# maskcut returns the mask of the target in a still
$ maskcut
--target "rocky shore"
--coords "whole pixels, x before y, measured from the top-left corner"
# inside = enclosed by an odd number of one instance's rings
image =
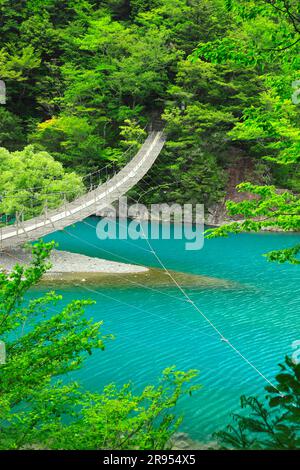
[[[50,270],[43,276],[42,282],[48,285],[61,286],[66,286],[71,285],[75,282],[84,282],[97,285],[115,287],[113,288],[134,286],[158,287],[168,287],[174,284],[171,278],[163,269],[153,268],[131,264],[121,263],[64,251],[57,250],[53,250],[50,259],[52,266]],[[182,286],[209,289],[240,289],[242,286],[237,283],[225,279],[179,272],[171,271],[174,277]],[[29,265],[31,258],[31,253],[22,249],[15,249],[4,252],[0,252],[0,270],[10,272],[16,264]],[[248,286],[243,286],[245,288],[251,288]]]
[[[147,267],[130,264],[121,263],[87,256],[64,251],[53,250],[50,259],[52,266],[46,275],[53,276],[64,273],[92,273],[115,274],[134,274],[148,272],[149,270]],[[15,264],[29,264],[31,259],[31,253],[22,249],[15,249],[0,253],[0,270],[11,271]]]

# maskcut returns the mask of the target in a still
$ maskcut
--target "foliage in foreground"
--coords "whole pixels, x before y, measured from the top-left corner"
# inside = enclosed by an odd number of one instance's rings
[[[39,243],[33,249],[33,261],[29,267],[17,265],[11,274],[0,272],[0,339],[6,343],[7,362],[0,365],[0,449],[42,448],[59,449],[162,449],[166,447],[180,420],[172,411],[181,395],[197,388],[187,384],[197,375],[195,371],[181,372],[171,368],[165,370],[158,386],[148,386],[138,395],[130,383],[120,388],[113,384],[109,385],[100,393],[85,392],[78,383],[70,381],[66,374],[79,369],[84,363],[85,359],[97,349],[103,350],[105,342],[112,337],[101,335],[102,322],[96,322],[84,316],[84,308],[95,303],[89,300],[75,301],[64,307],[60,307],[61,297],[52,292],[28,301],[25,297],[29,289],[37,283],[49,267],[48,258],[53,245]]]
[[[299,196],[288,191],[284,191],[278,192],[275,186],[259,186],[248,183],[243,183],[238,186],[239,191],[251,193],[257,197],[257,198],[235,203],[230,201],[226,204],[230,214],[234,216],[242,213],[245,218],[244,222],[233,222],[214,229],[207,230],[208,238],[219,237],[226,237],[229,233],[257,232],[263,229],[278,228],[283,231],[299,231],[300,227],[300,200]],[[298,255],[300,251],[300,245],[298,244],[292,247],[280,250],[275,250],[265,254],[269,261],[275,261],[281,263],[288,262],[292,264],[299,264],[300,262]]]
[[[232,0],[226,3],[228,12],[231,17],[233,28],[213,41],[200,44],[195,55],[214,64],[226,64],[239,69],[242,65],[248,74],[253,73],[259,74],[262,88],[258,95],[258,102],[244,108],[242,117],[228,134],[231,139],[244,147],[248,152],[273,166],[274,172],[281,175],[278,180],[287,190],[278,190],[273,186],[260,186],[249,183],[240,184],[238,188],[240,192],[250,195],[251,199],[236,203],[228,202],[229,215],[242,217],[246,222],[230,224],[214,231],[209,236],[226,236],[229,232],[254,231],[269,227],[286,231],[300,229],[299,175],[300,135],[299,127],[300,119],[299,92],[300,85],[299,78],[300,28],[299,2],[294,0],[286,2],[279,0],[250,2],[246,0]],[[267,258],[272,261],[299,263],[298,255],[300,247],[295,247],[270,253]]]
[[[295,364],[290,358],[286,357],[285,363],[280,365],[281,371],[276,377],[276,389],[270,386],[265,388],[268,393],[264,402],[256,397],[241,397],[241,404],[242,412],[239,414],[233,414],[233,423],[227,426],[227,430],[216,433],[216,436],[225,448],[244,449],[299,449],[300,445],[300,364]]]

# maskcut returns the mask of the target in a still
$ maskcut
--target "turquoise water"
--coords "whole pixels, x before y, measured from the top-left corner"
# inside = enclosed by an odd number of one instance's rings
[[[178,412],[186,417],[181,428],[196,440],[210,440],[212,432],[218,430],[228,423],[230,412],[238,410],[239,396],[243,394],[261,394],[266,383],[259,375],[222,341],[193,307],[180,299],[181,295],[175,287],[158,287],[155,291],[128,283],[128,286],[92,287],[98,293],[88,293],[82,286],[62,289],[65,303],[74,298],[94,298],[98,304],[88,309],[87,314],[95,319],[104,321],[103,333],[114,333],[116,340],[108,343],[105,352],[97,351],[88,359],[83,369],[73,374],[88,388],[99,391],[108,382],[124,383],[132,380],[137,388],[156,381],[163,369],[174,364],[180,369],[197,369],[201,372],[197,380],[203,387],[191,397],[184,397],[178,405]],[[203,249],[199,251],[185,251],[184,240],[153,240],[152,245],[162,260],[168,268],[189,273],[205,275],[238,282],[239,286],[212,289],[194,288],[188,289],[190,296],[217,327],[261,372],[271,380],[278,369],[277,364],[282,361],[285,354],[292,352],[291,343],[300,338],[300,266],[270,264],[261,255],[267,251],[283,248],[300,242],[300,234],[263,233],[259,234],[247,234],[206,241]],[[131,241],[111,240],[101,241],[97,239],[95,230],[97,218],[88,218],[88,225],[80,223],[64,232],[59,232],[49,237],[59,242],[60,249],[121,261],[129,260],[133,263],[157,267],[158,263],[153,254],[146,251],[147,246],[145,240]]]

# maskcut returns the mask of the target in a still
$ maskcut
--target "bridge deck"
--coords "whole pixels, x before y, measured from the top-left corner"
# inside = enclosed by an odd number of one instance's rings
[[[20,245],[28,241],[33,241],[48,234],[64,228],[76,222],[80,221],[113,203],[120,197],[125,194],[148,172],[160,153],[165,143],[165,137],[162,131],[153,131],[149,135],[141,148],[135,157],[118,173],[108,181],[70,203],[66,203],[56,209],[35,218],[6,227],[0,229],[0,250]]]

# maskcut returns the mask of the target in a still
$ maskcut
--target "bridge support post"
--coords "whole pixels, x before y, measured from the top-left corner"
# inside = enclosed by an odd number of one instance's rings
[[[44,210],[45,222],[46,222],[48,218],[48,200],[47,199],[44,206]]]
[[[64,193],[63,202],[64,200],[64,206],[65,216],[67,213],[67,202],[66,193]]]
[[[17,238],[19,238],[19,213],[20,212],[16,211],[16,226]]]

